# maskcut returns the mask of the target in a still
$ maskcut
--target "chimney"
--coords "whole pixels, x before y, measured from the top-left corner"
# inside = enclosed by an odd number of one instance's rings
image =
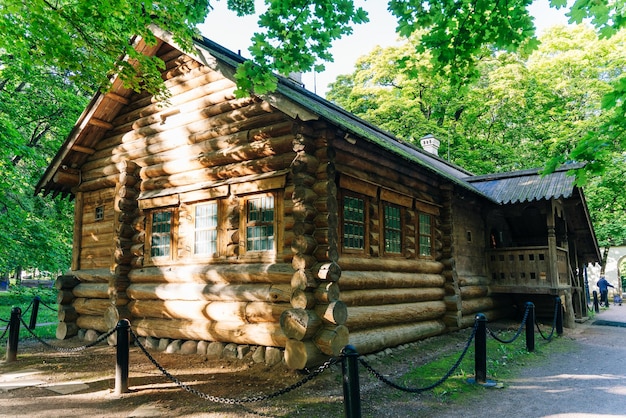
[[[438,156],[438,150],[440,145],[440,141],[431,134],[428,134],[420,139],[420,142],[422,147],[425,151],[434,155]]]

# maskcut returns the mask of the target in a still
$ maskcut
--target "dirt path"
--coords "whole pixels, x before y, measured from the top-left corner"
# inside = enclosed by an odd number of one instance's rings
[[[0,415],[8,417],[165,417],[249,417],[264,416],[287,417],[343,417],[344,413],[340,366],[333,366],[321,375],[294,391],[273,399],[247,405],[248,412],[241,407],[212,402],[182,390],[169,380],[136,348],[131,350],[130,392],[119,396],[113,395],[115,368],[115,351],[113,347],[101,346],[77,353],[60,353],[42,350],[40,345],[34,343],[21,345],[18,361],[13,363],[0,362]],[[626,376],[622,370],[626,357],[626,328],[593,325],[589,322],[567,331],[561,343],[564,349],[546,358],[534,358],[531,367],[521,369],[516,377],[503,382],[504,389],[483,389],[462,402],[444,402],[431,394],[415,395],[400,393],[385,386],[362,370],[361,385],[362,412],[364,417],[404,417],[408,416],[459,417],[503,416],[510,417],[596,417],[625,416]],[[192,389],[215,397],[234,398],[273,393],[302,380],[305,375],[285,369],[282,365],[270,367],[250,361],[210,360],[197,356],[154,353],[155,360]],[[373,366],[390,378],[400,375],[409,368],[445,353],[459,352],[470,333],[465,331],[431,339],[371,360]],[[626,307],[612,307],[597,318],[626,323]],[[33,384],[22,388],[8,390],[13,372],[18,379],[31,379]],[[81,345],[79,341],[68,340],[59,344],[69,346]]]

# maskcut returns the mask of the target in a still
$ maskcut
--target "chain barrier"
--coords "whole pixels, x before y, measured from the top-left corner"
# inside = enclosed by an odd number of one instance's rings
[[[536,320],[535,323],[536,327],[539,333],[544,340],[549,341],[552,339],[556,328],[556,325],[558,310],[560,306],[560,303],[556,302],[555,305],[554,317],[553,319],[552,328],[550,334],[546,337],[541,330],[538,322]]]
[[[363,359],[359,356],[359,361],[368,371],[382,382],[394,388],[405,392],[414,393],[420,393],[431,390],[445,382],[455,371],[459,366],[466,354],[476,334],[478,326],[478,321],[475,321],[473,329],[471,334],[461,354],[456,362],[448,372],[440,379],[436,382],[428,386],[421,388],[411,388],[403,386],[393,382],[386,378],[379,372],[377,371]]]
[[[104,341],[116,331],[118,327],[115,327],[106,333],[101,335],[94,341],[81,346],[68,348],[66,347],[60,347],[49,343],[38,336],[31,330],[29,329],[27,324],[23,320],[22,316],[19,317],[20,321],[32,336],[39,342],[48,348],[50,348],[59,352],[70,353],[78,352],[83,351],[96,345]]]
[[[530,309],[528,305],[527,304],[521,324],[514,336],[512,338],[508,340],[504,340],[498,337],[492,330],[487,327],[487,331],[491,337],[492,337],[497,341],[504,344],[508,344],[513,342],[520,336],[522,331],[525,327],[526,321],[527,321]]]
[[[48,309],[52,311],[58,311],[58,309],[50,306],[46,304],[43,300],[40,299],[40,305],[42,305]]]
[[[7,334],[10,328],[8,325],[4,330],[2,334],[1,336],[0,334],[0,340],[3,340]]]
[[[22,315],[26,315],[31,308],[32,308],[34,301],[34,299],[33,299],[25,310],[22,311]]]
[[[9,323],[10,321],[11,320],[7,320],[0,318],[0,322],[5,323]]]
[[[331,366],[339,362],[341,359],[331,358],[303,379],[287,387],[273,393],[265,395],[260,395],[238,399],[232,398],[226,398],[214,396],[204,393],[184,383],[165,369],[148,351],[145,347],[139,340],[138,336],[130,328],[130,331],[135,343],[157,369],[166,377],[182,389],[194,395],[211,402],[232,405],[240,405],[244,403],[249,403],[267,400],[283,395],[296,389],[318,376]]]

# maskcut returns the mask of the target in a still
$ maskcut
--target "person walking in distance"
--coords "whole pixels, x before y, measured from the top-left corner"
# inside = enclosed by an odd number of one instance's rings
[[[608,282],[603,275],[597,283],[597,285],[599,289],[601,297],[601,304],[604,303],[606,307],[609,307],[608,294],[608,287],[615,288],[615,287]]]

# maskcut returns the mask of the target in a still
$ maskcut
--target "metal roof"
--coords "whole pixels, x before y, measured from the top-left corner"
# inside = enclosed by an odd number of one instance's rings
[[[572,197],[575,190],[575,176],[571,175],[571,170],[581,168],[582,164],[571,164],[560,167],[552,173],[543,175],[536,169],[468,177],[464,179],[492,199],[501,204],[520,203]]]

